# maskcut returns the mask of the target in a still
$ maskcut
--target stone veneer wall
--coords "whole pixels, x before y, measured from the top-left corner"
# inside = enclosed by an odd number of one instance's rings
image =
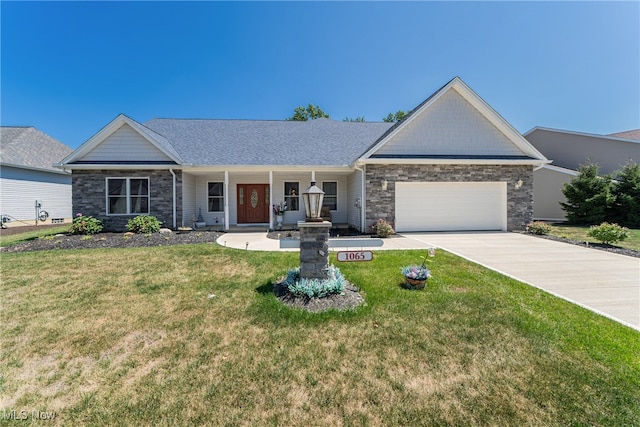
[[[507,182],[507,229],[511,231],[519,231],[524,230],[533,217],[533,167],[529,165],[516,166],[506,165],[366,165],[366,223],[368,231],[381,218],[393,224],[395,229],[395,182]],[[381,183],[384,179],[388,181],[388,186],[386,191],[381,190]],[[519,189],[515,189],[515,185],[518,180],[522,180],[524,185]]]
[[[328,245],[329,231],[332,225],[331,223],[326,221],[321,223],[306,223],[302,221],[297,223],[300,231],[300,274],[301,278],[310,279],[318,279],[323,280],[327,279],[328,268],[329,264],[329,250]]]
[[[168,170],[115,171],[111,170],[73,170],[72,175],[72,197],[73,215],[80,213],[93,216],[103,221],[105,231],[126,231],[126,222],[137,215],[128,215],[106,216],[106,178],[121,178],[132,177],[149,178],[150,202],[150,215],[154,215],[163,223],[163,227],[173,228],[173,176]],[[182,171],[173,171],[176,175],[176,224],[180,225],[182,221]]]

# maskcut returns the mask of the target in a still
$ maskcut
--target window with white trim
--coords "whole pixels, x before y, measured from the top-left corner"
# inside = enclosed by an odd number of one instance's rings
[[[284,198],[287,208],[287,210],[292,211],[299,211],[299,182],[284,182]]]
[[[337,200],[338,196],[337,187],[338,185],[336,181],[327,181],[322,183],[322,189],[325,193],[323,201],[323,207],[328,207],[329,209],[334,211],[337,210]]]
[[[223,182],[208,182],[208,212],[220,212],[224,211],[224,186]]]
[[[149,214],[149,178],[139,178],[107,178],[107,215],[120,215]]]

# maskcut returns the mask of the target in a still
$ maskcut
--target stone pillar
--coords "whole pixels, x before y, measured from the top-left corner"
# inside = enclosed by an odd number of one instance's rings
[[[329,233],[332,223],[327,221],[319,222],[309,222],[299,221],[298,226],[300,233],[300,277],[308,279],[318,279],[322,280],[327,279],[328,274],[329,258],[328,241]]]

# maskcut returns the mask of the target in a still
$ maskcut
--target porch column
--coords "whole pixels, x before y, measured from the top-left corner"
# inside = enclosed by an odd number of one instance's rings
[[[228,171],[225,171],[224,174],[224,222],[225,230],[228,231],[229,229],[229,176]]]
[[[269,225],[269,229],[274,224],[273,219],[273,188],[273,171],[270,170],[269,173]]]

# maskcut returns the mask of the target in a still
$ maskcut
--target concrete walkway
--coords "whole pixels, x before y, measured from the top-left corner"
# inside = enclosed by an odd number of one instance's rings
[[[361,247],[343,248],[339,250],[390,250],[423,249],[430,247],[438,247],[567,300],[640,331],[640,259],[516,233],[500,232],[435,232],[431,233],[407,233],[383,240],[383,247]],[[265,232],[253,233],[225,233],[217,240],[220,245],[241,249],[271,251],[298,251],[298,249],[280,249],[278,240],[267,239]]]

